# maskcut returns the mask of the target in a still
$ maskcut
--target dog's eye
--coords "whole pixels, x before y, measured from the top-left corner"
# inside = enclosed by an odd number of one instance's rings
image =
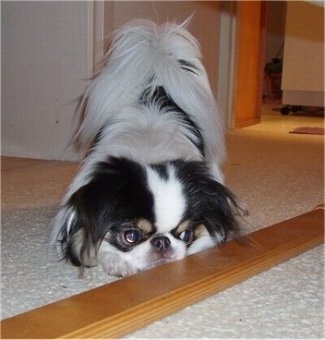
[[[141,237],[141,235],[139,231],[135,229],[131,229],[126,231],[123,233],[123,238],[126,243],[130,244],[134,244],[140,241]]]
[[[185,242],[186,243],[191,243],[193,239],[193,237],[194,235],[192,230],[186,230],[184,231],[179,235],[179,239]]]

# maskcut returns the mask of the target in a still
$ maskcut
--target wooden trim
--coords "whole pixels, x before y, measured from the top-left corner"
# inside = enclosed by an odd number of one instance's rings
[[[4,320],[1,322],[2,338],[96,338],[102,337],[115,338],[120,337],[163,317],[210,296],[263,271],[324,242],[323,228],[324,222],[324,210],[319,207],[313,211],[250,234],[245,237],[243,242],[231,241],[220,247],[207,250],[190,256],[182,260],[158,267],[89,291]]]
[[[239,122],[236,124],[236,128],[242,128],[251,126],[257,124],[261,122],[261,118],[259,117],[260,118],[256,118],[249,120],[241,122]]]
[[[266,4],[262,1],[236,1],[237,9],[236,16],[237,20],[236,31],[236,55],[234,83],[234,97],[232,117],[233,117],[233,127],[241,127],[251,125],[258,122],[261,116],[263,76],[263,69],[265,42],[265,22]]]

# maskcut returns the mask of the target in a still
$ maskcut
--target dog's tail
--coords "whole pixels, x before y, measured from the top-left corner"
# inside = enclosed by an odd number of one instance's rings
[[[197,40],[186,30],[189,20],[179,24],[169,23],[159,26],[148,20],[133,20],[114,33],[111,45],[106,57],[103,69],[88,87],[81,101],[80,109],[84,112],[83,119],[75,137],[76,141],[87,142],[95,138],[103,125],[124,108],[137,103],[145,91],[161,85],[173,100],[200,127],[205,143],[205,154],[207,158],[222,160],[224,155],[223,130],[210,87],[207,75],[201,61],[200,49]]]

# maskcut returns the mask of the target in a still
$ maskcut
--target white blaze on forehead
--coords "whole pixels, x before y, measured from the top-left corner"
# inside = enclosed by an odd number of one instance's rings
[[[168,169],[168,179],[160,177],[158,173],[151,168],[147,168],[149,190],[153,193],[154,201],[154,209],[157,231],[163,233],[169,232],[180,223],[186,207],[186,201],[183,193],[181,184],[174,174],[174,169],[169,167]]]

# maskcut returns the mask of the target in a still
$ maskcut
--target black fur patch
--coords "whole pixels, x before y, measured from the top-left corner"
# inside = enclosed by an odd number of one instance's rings
[[[181,160],[177,160],[173,162],[178,177],[182,184],[185,195],[187,199],[187,209],[183,220],[190,220],[194,224],[198,225],[203,223],[213,238],[226,241],[230,233],[235,235],[239,233],[239,224],[237,220],[236,215],[241,213],[241,209],[237,203],[236,199],[232,192],[223,185],[214,180],[209,173],[205,162],[186,162]]]
[[[166,181],[168,180],[169,176],[167,169],[166,164],[153,164],[149,166],[154,170],[154,171],[158,173],[160,177]]]
[[[76,214],[69,231],[69,235],[65,235],[62,242],[67,243],[65,251],[67,257],[73,264],[78,266],[83,265],[83,253],[87,256],[91,248],[99,245],[108,231],[115,226],[130,222],[140,217],[144,218],[153,223],[154,219],[153,204],[153,197],[147,187],[145,170],[137,163],[123,158],[111,158],[106,162],[99,163],[93,173],[91,181],[80,189],[69,199],[68,206],[73,208]],[[73,237],[78,231],[83,233],[83,239],[80,254],[74,254],[74,241]],[[66,230],[65,226],[62,230]]]
[[[183,59],[179,59],[178,61],[180,65],[181,68],[192,73],[197,74],[197,67],[193,64]]]
[[[162,109],[167,109],[169,113],[169,111],[177,112],[177,118],[179,119],[180,123],[184,125],[190,130],[192,134],[196,136],[196,140],[190,140],[196,147],[200,152],[204,159],[205,150],[203,137],[199,127],[189,116],[189,115],[178,106],[171,97],[162,86],[158,86],[153,90],[149,88],[145,90],[140,98],[140,100],[143,104],[158,103]]]

